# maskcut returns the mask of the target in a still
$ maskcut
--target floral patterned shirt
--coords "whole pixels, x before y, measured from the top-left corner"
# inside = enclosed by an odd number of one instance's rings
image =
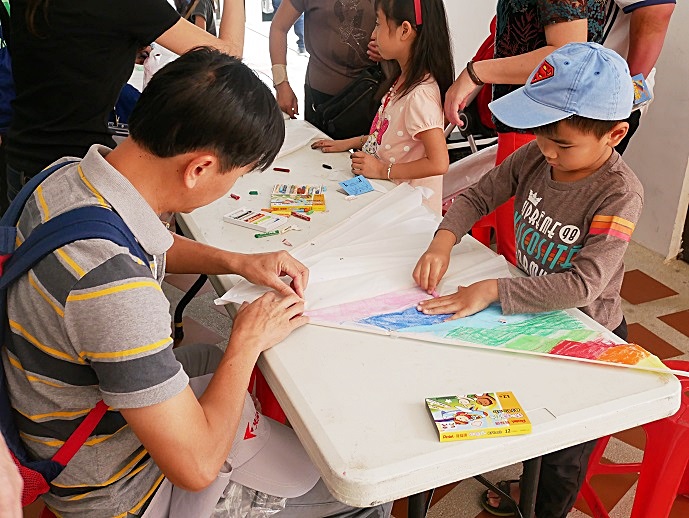
[[[498,0],[497,9],[497,22],[494,57],[497,58],[514,56],[530,52],[546,45],[545,29],[547,25],[581,19],[588,19],[588,41],[601,41],[605,16],[605,0]],[[518,88],[523,85],[493,85],[493,99],[497,99]],[[515,130],[495,120],[498,132],[509,132]]]

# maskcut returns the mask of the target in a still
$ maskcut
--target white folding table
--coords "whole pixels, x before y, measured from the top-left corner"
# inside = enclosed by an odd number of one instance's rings
[[[294,429],[333,495],[340,501],[356,506],[368,506],[412,495],[502,467],[672,415],[680,405],[680,382],[673,376],[565,360],[423,342],[410,339],[307,325],[261,355],[259,366]],[[246,253],[288,249],[282,238],[297,246],[310,240],[383,194],[376,191],[351,200],[336,192],[337,180],[348,178],[349,160],[347,153],[325,155],[306,147],[277,160],[275,166],[291,169],[288,174],[271,170],[244,176],[232,190],[241,200],[225,197],[208,206],[177,218],[186,235],[204,243]],[[503,390],[513,391],[533,421],[533,433],[521,436],[441,443],[423,401],[427,397]],[[261,239],[254,238],[252,231],[223,222],[222,215],[241,206],[257,209],[266,206],[270,189],[274,183],[322,183],[328,186],[326,214],[313,214],[310,222],[296,222],[304,230]],[[220,295],[237,281],[231,275],[211,279]],[[486,259],[494,253],[468,237],[458,246],[484,250]],[[533,510],[533,487],[524,491],[528,516]],[[250,190],[260,191],[258,196],[248,196]]]

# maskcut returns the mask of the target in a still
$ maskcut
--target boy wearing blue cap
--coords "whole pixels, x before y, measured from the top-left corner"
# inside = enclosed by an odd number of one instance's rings
[[[418,309],[428,314],[454,313],[453,319],[475,314],[494,302],[500,302],[504,314],[539,312],[576,307],[625,340],[628,332],[622,312],[620,293],[624,270],[623,257],[642,208],[643,186],[614,148],[626,135],[633,102],[633,87],[626,63],[618,54],[595,43],[573,43],[562,47],[551,54],[534,70],[525,86],[489,104],[496,117],[510,127],[533,130],[537,140],[522,147],[454,201],[429,247],[415,267],[413,276],[418,285],[431,294],[448,268],[451,249],[471,228],[473,223],[515,195],[514,217],[517,265],[529,276],[518,278],[488,279],[459,289],[457,293],[421,302]],[[543,456],[535,514],[540,518],[564,518],[570,510],[578,493],[595,440]],[[494,506],[488,497],[481,502],[487,510],[501,516],[511,515],[504,501]],[[510,492],[509,482],[503,488]]]

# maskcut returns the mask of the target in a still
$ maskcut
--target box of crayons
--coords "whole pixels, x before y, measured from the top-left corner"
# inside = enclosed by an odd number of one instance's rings
[[[288,222],[287,217],[258,210],[252,210],[242,207],[223,216],[223,221],[231,223],[258,231],[266,232],[274,229]]]

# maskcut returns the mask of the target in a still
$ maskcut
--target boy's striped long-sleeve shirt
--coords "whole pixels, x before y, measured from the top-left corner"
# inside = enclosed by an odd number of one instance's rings
[[[614,330],[623,319],[620,294],[624,271],[623,258],[643,205],[643,188],[638,178],[615,151],[600,169],[583,179],[573,182],[560,182],[552,180],[550,167],[541,153],[535,141],[521,148],[455,200],[439,228],[454,232],[459,242],[477,220],[514,196],[514,217],[517,264],[529,277],[498,280],[498,290],[504,314],[538,312],[577,307],[608,329]]]

